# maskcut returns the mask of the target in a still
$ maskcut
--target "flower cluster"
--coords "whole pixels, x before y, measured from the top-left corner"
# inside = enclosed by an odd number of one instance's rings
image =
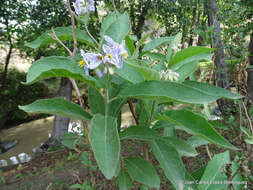
[[[86,14],[88,11],[93,12],[95,11],[94,0],[76,0],[74,4],[73,2],[74,10],[75,8],[75,13],[79,16],[83,15],[81,14]]]
[[[163,69],[160,73],[160,79],[173,81],[177,81],[179,77],[179,74],[178,73],[173,71],[169,69],[165,71]]]
[[[107,72],[107,67],[104,67],[104,73],[110,72],[108,73],[113,74],[114,68],[121,68],[123,65],[123,58],[127,58],[128,54],[125,48],[125,41],[123,40],[121,44],[119,44],[115,42],[108,36],[104,36],[104,40],[106,41],[107,45],[105,43],[102,48],[104,53],[103,55],[98,53],[86,53],[81,48],[81,53],[82,59],[79,63],[85,70],[86,75],[90,74],[89,73],[89,70],[93,70],[95,69],[97,75],[99,77],[103,76],[101,70],[97,67],[99,67],[101,63],[107,63],[111,65],[109,67],[108,65],[108,70]]]

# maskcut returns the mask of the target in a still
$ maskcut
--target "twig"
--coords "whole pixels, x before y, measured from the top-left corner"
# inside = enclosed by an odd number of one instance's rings
[[[98,47],[100,46],[100,45],[97,41],[92,35],[89,31],[87,26],[85,22],[85,30],[91,39],[95,42]]]
[[[70,78],[70,80],[77,94],[78,99],[81,107],[84,107],[84,102],[82,98],[82,96],[78,87],[74,79]]]
[[[71,17],[72,30],[73,36],[74,45],[73,48],[73,52],[70,54],[73,60],[75,57],[75,56],[77,49],[77,41],[76,32],[75,19],[72,11],[70,5],[70,1],[68,0],[67,7],[68,5],[68,10]]]
[[[212,160],[212,158],[208,145],[204,146],[206,147],[206,149],[209,159]]]
[[[53,27],[51,28],[52,34],[52,38],[58,42],[67,50],[70,55],[72,54],[72,53],[68,47],[58,38]]]
[[[52,185],[52,181],[47,187],[46,190],[49,190]]]
[[[252,135],[253,133],[253,129],[252,122],[248,114],[247,108],[246,107],[243,101],[242,100],[242,104],[244,108],[246,117],[247,117],[250,127]]]
[[[127,100],[127,102],[129,106],[131,112],[133,116],[136,123],[136,125],[140,125],[139,124],[138,118],[133,107],[132,101],[131,100]]]
[[[115,2],[116,1],[112,0],[114,10],[116,14],[116,15],[117,20],[119,16],[116,8]]]

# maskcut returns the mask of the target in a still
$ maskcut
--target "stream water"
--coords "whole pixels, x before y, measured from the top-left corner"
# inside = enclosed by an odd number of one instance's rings
[[[34,155],[32,149],[39,147],[40,145],[48,139],[48,135],[52,132],[53,122],[53,117],[49,117],[47,118],[38,120],[23,124],[20,125],[6,130],[0,131],[0,141],[6,142],[16,140],[18,140],[18,144],[13,148],[2,154],[0,154],[0,160],[6,160],[8,163],[8,165],[12,165],[10,158],[14,156],[18,157],[19,154],[24,153],[28,154],[30,156]],[[122,121],[121,126],[128,126],[134,123],[134,121],[129,110],[127,105],[126,104],[123,108],[122,113]]]

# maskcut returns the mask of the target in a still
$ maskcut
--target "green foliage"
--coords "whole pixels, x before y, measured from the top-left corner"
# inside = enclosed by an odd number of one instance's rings
[[[43,47],[51,43],[56,42],[53,38],[52,35],[52,30],[48,30],[35,40],[26,44],[27,48],[28,47],[36,49],[35,48]],[[72,29],[72,27],[58,27],[54,29],[55,33],[56,36],[62,41],[73,40]],[[77,28],[76,31],[76,35],[78,42],[88,44],[94,46],[92,39],[88,36],[88,34]]]
[[[53,114],[61,116],[66,117],[77,119],[86,120],[90,120],[92,117],[89,113],[84,110],[79,106],[66,100],[63,98],[54,98],[50,99],[44,99],[38,100],[29,105],[23,106],[19,106],[19,108],[27,112],[38,113],[42,113]]]
[[[77,65],[76,61],[66,57],[53,56],[38,60],[30,69],[27,76],[27,84],[31,84],[39,80],[50,77],[69,77],[86,83],[89,87],[88,102],[92,115],[79,106],[59,98],[48,100],[39,100],[30,105],[21,107],[26,111],[51,113],[86,120],[89,126],[89,142],[99,168],[107,179],[118,178],[119,189],[131,189],[132,180],[154,188],[160,188],[160,180],[150,162],[139,157],[124,158],[120,153],[120,140],[129,139],[136,141],[144,141],[150,145],[152,153],[160,165],[167,178],[176,190],[187,188],[198,189],[196,184],[184,184],[185,181],[191,181],[195,179],[187,171],[182,161],[182,156],[189,156],[193,157],[197,155],[195,148],[208,142],[229,149],[238,150],[218,133],[208,121],[199,114],[186,110],[174,110],[170,107],[176,102],[190,104],[205,104],[213,102],[220,98],[239,99],[243,97],[213,86],[209,84],[191,81],[185,82],[185,78],[189,77],[197,68],[198,63],[203,60],[210,61],[214,49],[203,47],[190,47],[180,50],[180,42],[184,35],[180,33],[172,37],[165,37],[154,39],[145,44],[148,34],[137,43],[128,35],[131,29],[130,20],[127,14],[112,13],[105,17],[101,26],[99,42],[96,53],[101,53],[105,35],[109,36],[116,42],[107,44],[119,51],[123,50],[122,40],[126,40],[130,55],[126,60],[121,53],[118,58],[124,60],[123,67],[115,69],[105,58],[104,64],[99,66],[99,69],[107,69],[106,75],[100,78],[89,76]],[[139,100],[132,112],[138,126],[132,126],[120,131],[121,109],[127,99],[131,109],[131,97]],[[212,172],[212,167],[219,169],[227,162],[217,163],[216,156],[201,174],[203,179],[216,177],[216,173]],[[177,136],[177,128],[197,137],[192,137],[186,142]],[[62,141],[66,146],[73,147],[75,137],[71,135]],[[162,74],[167,71],[175,77],[163,78]],[[81,159],[87,164],[87,156],[84,152]],[[167,54],[160,50],[161,45],[167,48]],[[227,157],[227,152],[225,156],[218,154],[217,159],[221,158]],[[146,7],[152,1],[145,1]],[[158,131],[163,132],[164,136],[160,136]],[[114,52],[107,57],[115,56]],[[178,79],[177,72],[182,76]],[[81,189],[81,184],[75,186]],[[157,64],[156,60],[162,61]],[[145,151],[143,153],[146,159]]]
[[[95,80],[94,78],[90,76],[86,76],[82,69],[80,67],[76,62],[71,59],[67,57],[57,56],[51,56],[49,57],[43,58],[36,61],[29,69],[29,71],[26,78],[26,83],[24,84],[32,84],[40,80],[52,77],[71,77],[71,78],[80,80],[89,84],[93,86],[95,86]]]
[[[117,168],[119,163],[120,151],[120,142],[117,127],[117,119],[109,116],[104,116],[100,114],[96,114],[93,118],[91,122],[91,128],[89,133],[89,137],[91,145],[92,148],[98,165],[103,173],[107,179],[111,179],[115,176]]]
[[[119,189],[122,190],[131,190],[132,184],[131,179],[127,172],[124,171],[124,169],[122,169],[119,175],[118,180]]]
[[[171,111],[166,111],[158,116],[158,118],[164,120],[175,123],[176,124],[181,127],[183,131],[184,130],[190,134],[199,136],[212,143],[217,145],[231,149],[236,150],[236,148],[226,141],[226,139],[219,135],[215,130],[207,121],[207,120],[199,115],[187,110],[169,110]]]
[[[33,116],[28,115],[27,113],[23,111],[18,109],[18,105],[22,105],[31,103],[37,99],[39,98],[43,98],[49,95],[49,89],[42,83],[37,83],[30,86],[26,86],[20,83],[25,80],[25,73],[20,72],[14,69],[10,69],[7,75],[6,84],[7,84],[5,89],[0,91],[0,96],[1,100],[0,107],[0,128],[4,127],[5,125],[8,126],[14,125],[21,121],[25,121],[31,119],[32,119]],[[2,76],[2,71],[0,74],[0,79]]]
[[[129,158],[125,158],[124,161],[126,165],[127,170],[131,177],[138,182],[149,186],[150,187],[159,188],[160,186],[160,180],[156,173],[156,172],[151,163],[146,160],[144,160],[139,157],[133,157]]]

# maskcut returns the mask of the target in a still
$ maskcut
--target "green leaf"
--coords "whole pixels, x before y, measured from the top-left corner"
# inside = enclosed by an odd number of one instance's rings
[[[143,82],[145,80],[143,76],[127,64],[123,64],[123,67],[119,69],[116,69],[115,72],[117,75],[126,80],[130,83],[134,84],[136,83]]]
[[[166,60],[166,56],[160,53],[154,52],[149,52],[145,53],[145,55],[146,56],[154,60],[159,60],[157,61],[165,62]]]
[[[112,179],[117,171],[117,166],[119,162],[120,150],[120,142],[118,133],[117,128],[117,118],[112,117],[110,116],[106,116],[106,117],[100,114],[97,114],[92,118],[91,123],[91,128],[89,133],[89,137],[92,149],[94,153],[95,158],[100,169],[107,179]]]
[[[198,136],[192,136],[187,140],[188,144],[190,144],[194,147],[196,147],[208,144],[209,142],[206,140]]]
[[[112,12],[107,16],[106,16],[102,23],[100,33],[101,40],[103,40],[103,38],[106,32],[111,25],[115,22],[117,18],[116,19],[116,14],[113,12]]]
[[[199,90],[180,83],[165,81],[149,81],[145,82],[139,83],[123,89],[119,94],[118,97],[133,98],[144,98],[156,100],[158,99],[166,101],[176,101],[185,103],[196,104],[201,104],[214,102],[216,100],[220,98],[219,96],[210,95],[203,92]]]
[[[180,156],[176,149],[168,143],[167,143],[163,140],[156,140],[150,142],[151,147],[154,154],[156,158],[159,162],[166,176],[177,190],[183,190],[184,183],[185,179],[185,169]]]
[[[253,145],[253,137],[249,137],[251,138],[246,138],[245,141],[247,143]]]
[[[23,106],[19,106],[19,108],[27,112],[32,113],[44,113],[62,116],[76,119],[85,120],[89,120],[93,117],[81,107],[78,105],[70,102],[62,98],[53,98],[51,99],[44,99],[38,100],[34,102],[31,104]]]
[[[127,35],[125,39],[125,45],[129,54],[131,55],[129,56],[132,56],[135,50],[134,42],[130,39],[129,35]]]
[[[135,126],[131,126],[129,127],[120,133],[120,139],[129,139],[142,140],[146,141],[153,140],[159,138],[157,132],[151,129],[146,127]]]
[[[91,110],[93,114],[99,113],[103,115],[104,115],[105,111],[105,104],[104,99],[100,92],[95,88],[91,86],[90,86],[88,90],[88,103]]]
[[[123,168],[122,168],[118,178],[118,185],[120,190],[131,190],[132,186],[132,182],[130,177],[127,172],[125,172]]]
[[[61,143],[65,146],[71,149],[74,149],[74,143],[78,138],[78,136],[76,134],[72,133],[67,133],[63,135]]]
[[[246,128],[241,126],[240,128],[243,133],[247,135],[247,137],[251,137],[252,136],[250,131],[248,131],[250,130]]]
[[[198,154],[196,150],[191,145],[184,141],[178,138],[170,137],[165,137],[163,138],[162,138],[165,142],[170,144],[172,146],[179,152],[181,156],[192,157],[196,156]]]
[[[167,51],[166,58],[169,64],[171,59],[171,58],[175,50],[175,48],[176,50],[181,42],[182,37],[182,33],[181,32],[179,33],[173,37],[172,36],[172,41],[171,39],[170,44]]]
[[[141,159],[140,157],[135,157],[131,158],[125,158],[124,161],[128,172],[132,178],[138,182],[148,185],[150,187],[159,188],[160,186],[160,180],[157,174],[156,175],[156,171],[153,167],[149,161]]]
[[[82,164],[89,165],[88,154],[87,152],[82,152],[82,154],[80,156],[79,160],[81,160]]]
[[[185,64],[184,65],[180,67],[176,70],[174,71],[177,72],[179,75],[178,82],[182,82],[183,81],[188,77],[190,76],[194,73],[198,66],[198,62],[193,62]]]
[[[110,36],[115,42],[121,43],[123,39],[124,40],[126,36],[129,32],[131,28],[130,21],[129,17],[128,17],[127,13],[124,13],[124,14],[118,17],[118,19],[109,26],[105,32],[104,36],[105,35],[106,35]]]
[[[227,90],[210,84],[206,83],[202,83],[194,81],[185,81],[184,84],[188,86],[190,86],[208,94],[226,98],[231,99],[239,99],[243,97],[244,96],[238,95],[240,94],[233,93]]]
[[[170,63],[169,65],[170,69],[172,67],[176,69],[175,66],[176,64],[177,66],[178,67],[183,65],[183,64],[195,61],[206,60],[210,60],[211,56],[210,52],[214,51],[214,49],[210,48],[194,46],[191,47],[187,48],[186,48],[176,53],[174,57],[172,58]]]
[[[204,173],[200,181],[205,182],[203,181],[207,181],[211,182],[214,181],[216,176],[221,172],[222,167],[226,164],[230,162],[229,153],[229,151],[226,151],[226,152],[218,154],[215,155],[211,161],[209,161],[207,165]],[[199,190],[207,190],[211,183],[206,183],[208,184],[199,184]]]
[[[48,45],[50,43],[57,42],[52,37],[52,32],[53,31],[49,30],[47,31],[35,40],[25,45],[31,48],[36,48]],[[73,39],[72,27],[58,27],[54,29],[55,31],[56,36],[62,41],[70,40],[74,40]],[[77,28],[76,31],[76,33],[77,41],[81,43],[85,43],[89,45],[94,46],[94,44],[92,40],[86,32]]]
[[[159,119],[165,120],[176,124],[184,130],[189,133],[193,135],[195,135],[205,139],[214,144],[227,148],[235,150],[238,150],[234,146],[229,143],[225,138],[219,135],[213,127],[209,124],[205,118],[188,110],[170,110],[172,111],[167,111],[161,114],[158,114],[157,117]]]
[[[146,66],[141,66],[136,63],[133,63],[138,61],[136,60],[124,60],[124,61],[127,65],[131,67],[142,75],[145,79],[149,81],[150,80],[159,80],[160,78],[160,77],[159,73],[155,70]]]
[[[142,51],[144,53],[142,54],[146,54],[144,52],[150,51],[157,48],[170,42],[172,38],[170,37],[159,37],[161,38],[154,39],[149,42],[146,44],[145,45]]]
[[[66,77],[75,79],[80,80],[90,85],[95,87],[96,79],[90,76],[87,76],[82,68],[79,67],[78,64],[71,59],[67,57],[55,56],[51,56],[49,57],[43,58],[33,63],[31,67],[30,67],[26,78],[26,82],[25,84],[29,85],[34,83],[40,80],[52,77]]]
[[[85,187],[80,184],[74,184],[69,187],[71,189],[85,189]]]
[[[136,49],[139,50],[139,49],[150,35],[152,34],[150,33],[148,33],[144,35],[139,41]]]

